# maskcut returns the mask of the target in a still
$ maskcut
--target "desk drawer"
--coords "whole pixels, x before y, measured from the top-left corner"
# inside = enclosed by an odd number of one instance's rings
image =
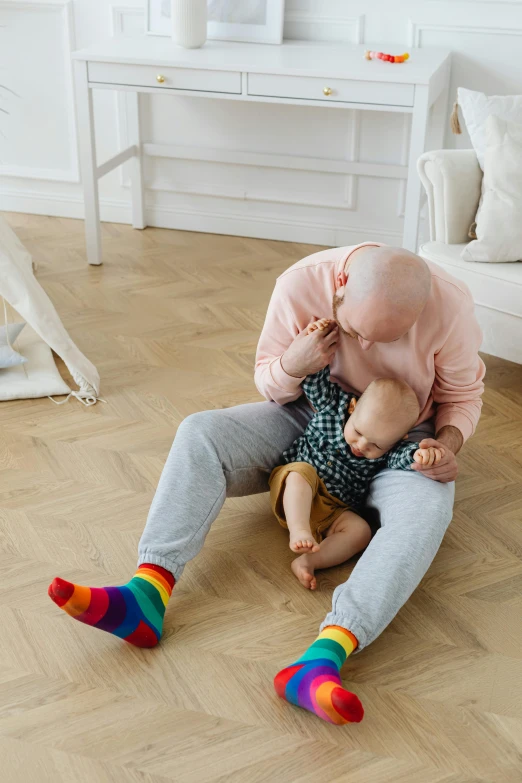
[[[112,63],[90,62],[88,66],[90,82],[135,86],[156,87],[168,90],[182,90],[241,94],[241,76],[240,72],[214,70],[160,67]]]
[[[324,102],[348,102],[382,104],[402,106],[413,106],[414,98],[414,85],[382,82],[293,76],[283,76],[267,74],[248,74],[248,94],[254,96],[260,96],[314,100]]]

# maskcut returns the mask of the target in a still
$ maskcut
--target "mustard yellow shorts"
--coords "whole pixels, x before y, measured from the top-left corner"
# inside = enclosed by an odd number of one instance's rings
[[[297,472],[306,480],[312,489],[313,494],[310,523],[311,530],[315,540],[319,543],[323,540],[323,534],[343,512],[350,508],[329,493],[323,481],[318,475],[315,469],[307,462],[294,462],[278,466],[272,471],[269,480],[271,505],[276,518],[283,527],[287,528],[283,504],[283,494],[286,478],[290,472]]]

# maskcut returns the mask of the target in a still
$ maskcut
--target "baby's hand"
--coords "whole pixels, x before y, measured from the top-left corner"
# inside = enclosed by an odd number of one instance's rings
[[[328,327],[329,323],[329,319],[325,318],[322,318],[308,325],[306,334],[310,334],[315,331],[318,330],[322,331]]]
[[[430,467],[439,463],[444,455],[444,449],[440,448],[431,447],[427,448],[419,449],[414,453],[414,461],[426,467]]]

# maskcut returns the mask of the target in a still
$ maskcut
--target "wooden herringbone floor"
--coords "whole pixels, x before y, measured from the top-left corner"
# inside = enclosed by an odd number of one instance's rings
[[[228,501],[198,558],[190,563],[168,606],[164,642],[153,651],[139,650],[71,620],[47,599],[47,584],[56,575],[91,585],[122,584],[133,574],[137,544],[164,460],[180,421],[194,411],[259,400],[252,374],[255,347],[276,274],[314,249],[303,245],[151,229],[139,233],[126,226],[103,224],[106,265],[88,268],[84,260],[83,222],[10,214],[9,221],[40,264],[38,274],[73,337],[101,371],[103,403],[87,410],[74,401],[58,409],[48,399],[1,403],[0,416],[0,777],[8,783],[167,783],[519,783],[522,778],[522,367],[488,357],[487,393],[479,432],[461,455],[455,516],[434,563],[418,589],[381,637],[344,667],[344,679],[366,706],[365,720],[357,726],[333,727],[277,699],[270,683],[277,670],[295,659],[313,639],[337,583],[349,575],[353,562],[321,574],[317,593],[306,592],[291,575],[286,533],[272,520],[266,495]]]

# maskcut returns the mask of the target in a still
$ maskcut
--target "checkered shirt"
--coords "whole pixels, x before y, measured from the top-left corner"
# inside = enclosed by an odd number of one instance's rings
[[[401,441],[382,456],[375,459],[358,458],[354,456],[344,438],[344,427],[349,416],[348,408],[352,398],[359,399],[356,395],[345,393],[339,385],[329,380],[330,369],[328,365],[316,374],[306,377],[302,384],[304,393],[316,411],[303,433],[283,454],[283,460],[285,464],[293,462],[307,462],[314,467],[330,493],[350,507],[356,509],[363,505],[370,483],[376,474],[385,468],[402,469],[409,470],[413,462],[413,454],[419,448],[419,444]]]

